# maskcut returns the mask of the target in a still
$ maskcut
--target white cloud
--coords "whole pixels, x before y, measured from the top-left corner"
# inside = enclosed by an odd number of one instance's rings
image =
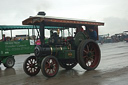
[[[45,12],[46,10],[46,15],[51,16],[63,17],[76,18],[91,20],[101,21],[105,22],[105,25],[101,31],[100,29],[100,33],[115,33],[120,31],[127,30],[125,26],[127,26],[128,20],[128,16],[127,18],[128,12],[128,0],[66,0],[68,1],[64,0],[10,0],[12,1],[4,0],[0,0],[0,24],[22,24],[22,21],[30,16],[36,15],[38,11],[44,10]],[[115,24],[117,23],[121,23],[123,24],[123,28],[121,28],[121,26],[116,26],[118,24]],[[109,29],[114,26],[113,25],[117,27],[116,28],[114,31]],[[119,21],[115,23],[115,21],[114,20],[114,18],[115,18]]]
[[[127,25],[128,21],[127,19],[126,19],[115,17],[109,17],[104,19],[105,23],[105,26],[100,28],[99,31],[100,29],[100,34],[108,34],[108,33],[112,35],[116,34],[117,33],[124,33],[122,32],[128,30],[128,23]]]

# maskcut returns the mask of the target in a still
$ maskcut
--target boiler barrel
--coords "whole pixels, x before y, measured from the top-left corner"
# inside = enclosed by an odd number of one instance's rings
[[[51,54],[56,53],[59,51],[66,50],[70,49],[69,48],[65,46],[66,47],[60,47],[62,46],[58,47],[50,47],[51,50]]]
[[[39,57],[43,55],[53,55],[58,53],[58,51],[67,50],[68,50],[70,49],[66,46],[61,47],[63,46],[52,46],[46,47],[36,46],[35,49],[35,54],[38,58]]]

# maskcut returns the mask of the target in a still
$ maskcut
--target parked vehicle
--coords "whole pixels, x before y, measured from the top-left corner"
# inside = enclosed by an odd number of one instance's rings
[[[128,31],[124,31],[124,33],[123,31],[124,39],[127,43],[128,41]]]
[[[25,54],[35,53],[34,52],[35,44],[37,43],[37,39],[39,38],[38,34],[36,37],[32,32],[34,32],[34,29],[37,30],[39,29],[39,26],[36,26],[36,28],[30,25],[0,25],[1,36],[0,41],[0,65],[2,62],[4,66],[8,68],[10,68],[14,66],[15,64],[15,60],[14,55]],[[14,36],[15,32],[17,35]],[[50,27],[46,27],[44,28],[48,28]]]

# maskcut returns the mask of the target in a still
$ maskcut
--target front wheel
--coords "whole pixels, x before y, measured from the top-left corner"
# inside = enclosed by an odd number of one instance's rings
[[[40,70],[40,67],[38,65],[37,60],[35,56],[31,56],[27,58],[24,62],[23,66],[24,72],[30,76],[34,76],[38,74]]]
[[[4,64],[3,65],[7,68],[12,68],[15,64],[15,60],[13,56],[11,57],[7,57]]]
[[[55,58],[57,57],[51,56],[46,56],[43,60],[41,66],[41,70],[44,76],[49,77],[54,77],[58,72],[59,68],[59,64],[57,59]]]

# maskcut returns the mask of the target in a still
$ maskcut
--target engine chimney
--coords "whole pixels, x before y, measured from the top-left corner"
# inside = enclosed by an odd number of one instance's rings
[[[38,12],[37,16],[38,15],[46,16],[45,15],[47,14],[44,12]]]

